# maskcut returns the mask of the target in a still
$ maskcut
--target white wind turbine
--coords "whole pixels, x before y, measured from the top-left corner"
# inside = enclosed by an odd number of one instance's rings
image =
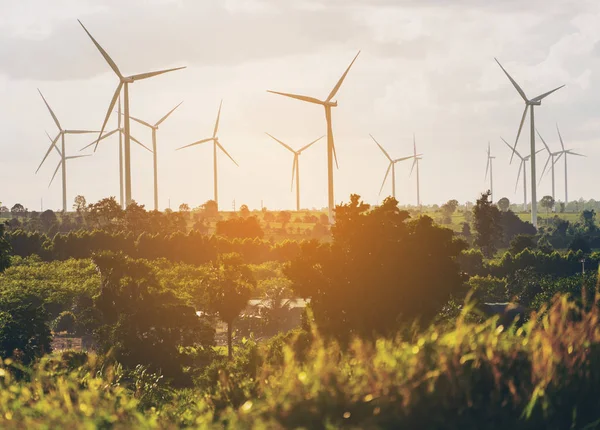
[[[389,164],[379,193],[380,195],[382,191],[391,169],[392,175],[392,197],[396,200],[396,186],[395,165],[396,163],[418,157],[417,154],[397,159],[392,159],[385,149],[380,145],[374,137],[371,134],[369,135],[381,150],[389,161]]]
[[[61,148],[59,152],[61,155],[61,160],[57,168],[62,167],[62,200],[63,212],[67,212],[67,188],[66,184],[67,180],[66,165],[66,159],[80,158],[77,156],[66,157],[65,139],[65,135],[70,134],[82,134],[95,133],[98,131],[82,130],[72,130],[62,128],[56,116],[39,89],[38,90],[59,131],[59,132],[55,138],[51,140],[51,144],[36,171],[37,173],[45,161],[52,150],[54,148],[58,149],[56,145],[59,138],[61,139]],[[56,172],[55,173],[52,179],[54,179]]]
[[[498,64],[511,82],[519,94],[523,99],[525,103],[525,107],[513,148],[516,148],[521,131],[527,114],[527,110],[530,109],[530,118],[531,122],[530,133],[531,186],[532,187],[531,194],[532,199],[531,210],[531,220],[533,225],[537,228],[537,203],[536,170],[536,157],[533,155],[536,153],[535,144],[535,131],[534,106],[539,106],[544,98],[561,88],[565,86],[563,85],[540,95],[532,99],[528,99],[525,93],[513,78],[508,73],[503,67],[497,59],[495,59]],[[514,154],[511,154],[511,162]]]
[[[121,123],[121,109],[120,96],[119,99],[117,114],[118,118],[118,123],[117,128],[106,133],[100,138],[95,140],[80,150],[82,151],[92,146],[97,146],[99,142],[109,137],[118,132],[119,132],[119,172],[120,194],[120,204],[121,208],[125,209],[124,198],[123,157],[123,137],[125,133]],[[147,146],[142,143],[132,135],[130,133],[130,139],[149,152],[152,152]]]
[[[508,143],[505,139],[501,137],[502,141],[506,144],[511,151],[512,154],[516,155],[521,160],[520,162],[518,174],[517,179],[515,186],[515,192],[516,192],[518,185],[519,180],[522,170],[523,174],[523,189],[524,197],[523,210],[527,212],[527,176],[526,169],[527,171],[527,166],[526,162],[530,159],[531,155],[527,155],[523,157],[519,152]],[[543,149],[536,151],[536,154],[542,151]]]
[[[492,203],[493,201],[493,159],[495,159],[495,156],[491,156],[491,151],[490,144],[488,141],[487,160],[485,177],[484,181],[487,180],[488,173],[489,173],[490,181],[490,190],[491,194],[490,196]]]
[[[325,100],[320,100],[316,98],[305,96],[268,90],[268,92],[323,106],[324,106],[327,125],[327,156],[328,178],[328,212],[330,224],[333,224],[334,220],[334,205],[335,207],[334,192],[333,163],[334,157],[337,167],[337,158],[335,150],[332,123],[332,108],[337,106],[337,101],[332,101],[339,90],[346,76],[360,53],[360,50],[354,58],[346,70]]]
[[[419,166],[419,162],[423,158],[417,154],[416,147],[416,139],[413,133],[413,147],[414,151],[413,155],[414,159],[411,169],[410,176],[412,176],[413,171],[416,166],[416,170],[417,200],[417,207],[421,208],[420,189],[420,183]]]
[[[222,104],[222,100],[219,107],[219,108],[214,130],[212,137],[203,139],[188,145],[176,149],[177,151],[186,148],[202,144],[208,142],[213,141],[213,158],[214,180],[214,200],[218,208],[218,190],[217,149],[219,149],[232,160],[234,164],[239,167],[238,163],[234,160],[230,154],[225,150],[221,144],[217,135],[219,124],[221,110]]]
[[[293,190],[294,180],[296,181],[296,210],[300,212],[300,180],[299,157],[303,151],[307,149],[315,143],[323,138],[325,136],[322,136],[319,138],[306,145],[297,151],[294,150],[289,146],[287,144],[268,133],[265,133],[270,137],[276,141],[294,154],[292,174],[292,180],[291,185]]]
[[[99,136],[99,141],[101,137],[122,88],[124,92],[124,135],[125,139],[124,146],[124,161],[125,183],[125,203],[127,207],[132,202],[131,183],[130,125],[129,102],[129,84],[169,72],[186,68],[181,67],[127,76],[123,76],[116,64],[107,53],[92,36],[82,23],[78,20],[80,24],[88,35],[96,47],[119,79],[119,83],[111,101],[103,124]]]
[[[552,184],[552,198],[555,199],[555,170],[554,165],[556,161],[555,157],[559,156],[561,153],[561,151],[556,152],[552,152],[542,136],[536,128],[537,135],[543,143],[545,148],[548,153],[548,157],[539,180],[538,184],[540,183],[543,177],[546,172],[548,165],[550,164]]]
[[[161,123],[165,121],[183,102],[181,102],[160,119],[153,125],[146,122],[140,119],[133,117],[129,117],[133,120],[151,129],[152,131],[152,147],[153,159],[154,181],[154,210],[157,211],[159,210],[158,205],[158,192],[157,157],[157,131]]]
[[[49,183],[48,187],[49,189],[54,179],[57,174],[60,167],[62,167],[66,170],[66,161],[69,160],[79,158],[90,157],[91,154],[80,155],[76,156],[63,156],[63,153],[59,150],[57,146],[51,143],[51,149],[53,145],[57,152],[61,158],[57,166]],[[46,131],[46,134],[51,142],[54,142],[50,135]],[[66,182],[63,175],[63,183],[67,183]]]
[[[556,127],[562,149],[558,154],[557,158],[554,161],[554,163],[558,162],[559,158],[564,155],[564,162],[565,184],[565,204],[568,204],[568,176],[567,161],[568,155],[572,155],[576,156],[585,157],[585,155],[574,152],[570,149],[565,149],[564,143],[557,123]]]

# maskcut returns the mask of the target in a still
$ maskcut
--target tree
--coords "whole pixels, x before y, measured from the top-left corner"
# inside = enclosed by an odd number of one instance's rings
[[[569,246],[569,250],[576,252],[579,251],[584,252],[582,253],[587,254],[591,253],[591,247],[589,242],[585,237],[581,235],[577,235],[572,241]]]
[[[492,257],[496,251],[497,247],[497,243],[502,237],[502,228],[500,224],[501,216],[499,209],[490,201],[491,191],[482,194],[473,209],[474,227],[476,232],[475,237],[475,243],[482,251],[487,258]]]
[[[534,250],[537,246],[536,241],[534,235],[527,235],[521,234],[523,235],[518,235],[514,237],[514,238],[510,243],[510,250],[509,250],[511,254],[516,255],[526,249]]]
[[[234,321],[246,307],[251,296],[253,290],[256,286],[256,282],[249,268],[243,264],[241,257],[237,254],[221,255],[216,262],[212,263],[210,270],[209,282],[207,288],[207,296],[210,310],[218,315],[221,320],[227,324],[227,333],[228,355],[229,359],[233,357],[232,342],[232,333]]]
[[[45,211],[40,215],[40,220],[42,224],[43,229],[47,232],[48,231],[57,223],[57,219],[56,214],[51,210],[49,209]]]
[[[408,212],[400,210],[395,199],[387,198],[382,205],[371,210],[369,206],[361,201],[359,195],[351,195],[350,203],[336,207],[336,223],[332,228],[332,243],[308,242],[302,245],[299,257],[291,262],[285,273],[292,280],[295,293],[300,297],[309,298],[316,322],[322,331],[344,339],[354,335],[393,335],[401,324],[418,319],[426,323],[432,320],[452,294],[463,289],[463,277],[456,259],[466,245],[462,240],[456,238],[451,230],[435,225],[430,217],[422,216],[414,220],[409,220]]]
[[[0,274],[9,267],[11,262],[10,256],[11,254],[12,248],[10,244],[7,240],[5,236],[5,228],[4,224],[0,223]]]
[[[216,225],[216,234],[219,235],[230,238],[263,238],[264,233],[257,218],[254,216],[246,218],[231,218],[226,220],[218,221]]]
[[[209,218],[215,218],[217,217],[219,213],[218,211],[218,207],[217,203],[213,200],[208,200],[203,204],[201,206],[202,210],[203,210],[206,217]]]
[[[4,214],[9,213],[9,211],[8,207],[0,205],[0,214]]]
[[[540,204],[542,207],[546,209],[547,213],[548,214],[550,210],[554,207],[555,201],[553,197],[548,195],[546,195],[541,199]]]
[[[510,202],[508,198],[504,197],[499,200],[498,199],[497,205],[499,209],[503,212],[507,212],[509,210],[510,206]]]
[[[88,205],[89,211],[89,218],[95,221],[98,227],[117,226],[122,220],[124,211],[114,197],[104,198],[96,203]]]
[[[83,213],[87,212],[88,208],[86,200],[84,196],[82,195],[77,195],[74,200],[73,209],[74,210],[78,213]]]
[[[450,224],[451,222],[451,218],[454,213],[458,207],[459,205],[458,201],[454,199],[452,199],[447,202],[441,206],[441,210],[444,217],[445,223]]]
[[[179,212],[188,213],[190,212],[190,208],[188,204],[186,203],[182,203],[179,207]]]
[[[292,216],[291,212],[287,211],[280,211],[277,215],[277,222],[280,222],[285,229],[286,224],[291,220]]]
[[[248,217],[250,215],[250,211],[247,205],[246,204],[242,204],[240,207],[239,212],[240,210],[240,215],[244,218]]]
[[[580,215],[580,220],[586,230],[591,233],[591,232],[595,232],[597,230],[596,221],[596,215],[595,210],[592,209],[588,210],[583,210]]]
[[[53,328],[56,333],[66,332],[70,334],[74,333],[76,329],[76,322],[77,324],[76,318],[73,312],[67,311],[62,311],[59,315],[53,322]]]
[[[17,203],[11,208],[11,212],[14,217],[18,218],[19,216],[24,217],[27,211],[27,210],[22,204],[18,203]]]

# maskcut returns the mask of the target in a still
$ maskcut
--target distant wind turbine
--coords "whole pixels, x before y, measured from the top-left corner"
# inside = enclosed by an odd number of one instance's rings
[[[490,184],[491,200],[493,203],[493,159],[495,159],[495,156],[491,156],[491,151],[490,144],[488,141],[487,160],[485,177],[484,181],[487,180],[488,174],[489,173],[490,180]]]
[[[381,193],[391,169],[392,175],[392,197],[396,200],[396,186],[395,165],[396,163],[418,157],[417,154],[397,159],[392,159],[385,149],[380,145],[374,137],[370,133],[370,136],[377,145],[381,150],[389,161],[389,164],[379,193]]]
[[[515,192],[516,192],[518,185],[519,180],[522,170],[523,174],[523,189],[524,195],[523,206],[523,210],[527,212],[527,175],[526,170],[527,166],[526,162],[530,159],[531,155],[523,156],[514,148],[503,138],[501,137],[502,141],[506,144],[511,151],[512,154],[516,155],[521,160],[520,162],[518,174],[517,179],[515,186]],[[542,151],[544,149],[541,149],[536,152],[536,154]]]
[[[416,166],[416,175],[417,203],[417,207],[421,208],[420,189],[420,183],[419,166],[419,162],[423,158],[417,154],[416,145],[416,139],[413,133],[413,146],[414,152],[413,154],[414,158],[409,177],[412,176],[413,170]]]
[[[276,141],[294,154],[292,173],[292,188],[293,190],[294,179],[296,183],[296,210],[300,212],[300,180],[299,157],[303,151],[307,149],[315,143],[323,138],[325,136],[322,136],[308,144],[303,147],[297,151],[293,150],[292,148],[282,141],[276,138],[267,132],[266,134],[270,137]]]
[[[121,123],[121,109],[120,96],[119,99],[117,114],[118,118],[118,125],[116,129],[106,133],[100,138],[95,140],[80,150],[80,152],[92,146],[97,146],[99,142],[109,137],[118,132],[119,132],[119,163],[120,197],[120,204],[121,208],[125,209],[124,195],[123,160],[123,145],[122,138],[125,133],[125,131]],[[130,134],[130,139],[149,152],[153,152],[149,148],[133,136]]]
[[[129,84],[169,72],[186,68],[180,67],[157,71],[127,76],[123,76],[116,64],[107,53],[92,36],[79,19],[78,21],[106,61],[119,79],[119,83],[113,96],[106,114],[104,122],[100,131],[98,141],[102,138],[102,135],[111,114],[122,89],[124,90],[124,135],[125,139],[124,148],[125,193],[125,203],[127,207],[132,202],[131,181],[130,126],[129,101]]]
[[[333,164],[334,157],[337,166],[337,158],[335,150],[332,123],[332,108],[337,106],[337,101],[332,101],[339,90],[346,76],[360,53],[360,50],[354,58],[346,70],[325,100],[321,100],[311,97],[268,90],[268,92],[292,98],[311,103],[321,105],[325,108],[325,113],[327,125],[327,156],[328,178],[328,209],[329,221],[332,225],[334,221],[334,206],[335,208],[334,191]]]
[[[225,150],[221,144],[217,135],[219,126],[220,116],[222,105],[222,100],[219,107],[219,108],[214,130],[212,137],[203,139],[193,143],[176,149],[177,151],[186,148],[202,144],[208,142],[213,141],[213,148],[214,190],[214,200],[218,208],[218,181],[217,158],[217,149],[219,149],[232,160],[234,164],[239,167],[238,163],[234,160],[230,154]]]
[[[497,59],[495,59],[498,64],[525,102],[525,107],[513,148],[516,148],[527,113],[528,107],[530,111],[531,122],[530,133],[531,186],[532,188],[531,192],[532,196],[531,213],[531,220],[533,225],[537,228],[537,206],[536,157],[533,155],[536,153],[535,140],[535,131],[534,106],[539,106],[544,98],[561,88],[565,86],[563,85],[540,95],[532,99],[528,99],[525,93],[513,78],[507,72]],[[514,151],[511,155],[511,163],[514,153]]]
[[[43,100],[59,131],[59,132],[55,138],[51,140],[51,144],[36,171],[37,173],[54,147],[56,148],[61,156],[61,160],[57,168],[62,167],[62,200],[63,212],[67,212],[67,192],[66,183],[67,179],[66,172],[66,159],[78,158],[80,157],[66,157],[65,138],[65,134],[80,134],[95,133],[98,131],[82,130],[71,130],[62,128],[55,114],[39,89],[38,91]],[[61,148],[59,151],[56,145],[59,138],[61,139]],[[53,180],[56,172],[52,178]]]
[[[50,187],[53,182],[53,181],[57,174],[60,167],[62,167],[66,170],[66,161],[68,160],[80,158],[89,157],[92,155],[90,154],[81,155],[75,156],[69,156],[65,157],[61,151],[60,151],[56,145],[54,145],[54,148],[57,152],[61,158],[57,166],[49,183],[48,188]],[[47,135],[51,142],[53,142],[53,140],[50,135],[46,132]],[[63,175],[63,182],[67,182],[66,181]]]
[[[153,158],[154,180],[154,210],[158,212],[158,193],[157,156],[157,141],[156,136],[159,125],[167,119],[183,102],[181,102],[176,106],[153,125],[150,124],[140,119],[133,117],[129,117],[133,120],[151,129],[152,131],[152,148]]]
[[[568,155],[572,155],[576,156],[585,157],[585,155],[574,152],[570,149],[566,149],[559,129],[558,124],[556,126],[558,134],[562,149],[558,154],[557,158],[554,161],[554,163],[558,162],[559,158],[564,155],[564,162],[565,184],[565,204],[569,203],[568,202],[568,176],[567,161]]]
[[[536,128],[536,132],[538,136],[543,143],[545,148],[548,153],[548,157],[539,180],[538,184],[540,183],[543,177],[547,170],[548,165],[550,165],[552,184],[552,198],[555,199],[555,170],[554,166],[556,161],[555,157],[557,157],[560,153],[561,155],[561,151],[555,152],[550,151],[550,149],[548,145],[537,129]]]

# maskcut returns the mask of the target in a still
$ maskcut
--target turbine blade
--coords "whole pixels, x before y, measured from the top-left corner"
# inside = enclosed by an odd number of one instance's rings
[[[298,155],[296,154],[294,154],[293,165],[292,173],[291,190],[293,191],[294,180],[295,176],[296,168],[298,160]]]
[[[327,102],[331,101],[336,94],[339,90],[343,82],[352,66],[356,60],[360,53],[360,51],[358,51],[358,52],[346,70],[330,93],[326,100]]]
[[[414,132],[413,134],[413,144],[414,154],[415,158],[417,156],[416,145],[416,140]]]
[[[218,130],[219,123],[221,110],[222,106],[222,100],[221,100],[216,121],[214,130],[213,134],[213,138],[216,138]]]
[[[280,140],[276,138],[270,134],[265,132],[265,134],[266,134],[274,140],[283,146],[290,151],[294,153],[297,153],[292,148]]]
[[[547,161],[544,166],[542,173],[540,177],[540,182],[546,172],[546,170],[552,158],[552,155],[549,155]]]
[[[567,154],[572,155],[584,157],[586,157],[586,155],[581,154],[574,152],[571,150],[566,150]]]
[[[208,142],[214,140],[214,138],[206,138],[208,139],[203,139],[188,145],[186,145],[176,149],[176,151],[193,146]]]
[[[514,148],[502,137],[500,137],[503,142],[511,149],[512,153],[517,155],[522,161],[523,159],[523,158],[518,151]]]
[[[79,158],[88,157],[92,156],[92,154],[87,154],[83,155],[71,156],[64,158],[67,160]]]
[[[62,131],[62,128],[56,116],[50,107],[48,103],[43,95],[39,89],[38,90],[38,91],[51,115],[54,121],[58,128],[58,129]]]
[[[489,172],[490,160],[489,155],[488,157],[486,167],[485,178],[484,176],[484,181],[488,179],[487,178]]]
[[[512,147],[513,151],[515,151],[522,129],[525,120],[527,115],[528,105],[526,105],[524,110],[520,124],[517,135],[516,137],[514,146]],[[514,152],[511,155],[510,164],[512,163]]]
[[[339,167],[335,145],[333,142],[333,136],[332,138],[332,147],[334,158],[336,164],[336,168],[339,169]]]
[[[564,152],[561,152],[556,158],[553,163],[553,165],[557,163],[560,158],[564,155]]]
[[[107,62],[120,79],[124,78],[123,77],[120,71],[117,66],[108,54],[93,37],[79,19],[78,21],[90,38],[96,47]]]
[[[39,171],[45,161],[52,150],[54,148],[56,148],[56,143],[59,138],[61,135],[61,133],[59,133],[53,141],[52,139],[52,142],[39,166],[36,171],[36,173]]]
[[[521,160],[521,162],[519,168],[518,174],[515,186],[515,192],[516,192],[518,187],[520,176],[524,166],[525,160]]]
[[[394,164],[395,163],[399,162],[404,161],[415,158],[415,156],[413,155],[409,156],[408,156],[400,158],[393,160]],[[418,156],[422,155],[423,154],[418,154]]]
[[[391,163],[393,161],[387,152],[376,140],[370,133],[369,135],[372,139],[382,151]]]
[[[296,99],[303,101],[317,104],[322,105],[325,103],[315,98],[306,96],[298,95],[287,93],[279,92],[268,90],[267,92],[284,96]]]
[[[543,143],[548,153],[552,153],[551,152],[548,145],[547,144],[537,129],[536,128],[536,132],[539,137]]]
[[[559,129],[558,124],[556,124],[557,131],[559,136],[559,138],[563,152],[565,149],[565,148],[563,140]]]
[[[238,163],[234,160],[232,156],[228,153],[220,143],[218,140],[215,140],[216,145],[232,160],[235,165],[239,167]]]
[[[302,153],[303,151],[307,149],[315,143],[324,138],[326,136],[322,136],[317,139],[313,141],[307,145],[306,145],[299,150],[298,149],[298,154]]]
[[[155,125],[155,127],[157,127],[169,117],[183,102],[183,101],[177,105],[170,111],[158,121]]]
[[[388,176],[391,169],[393,163],[391,161],[390,163],[387,170],[385,175],[384,178],[382,185],[380,189],[380,190],[379,194],[380,196],[382,191]]]
[[[517,91],[521,96],[525,102],[528,102],[527,96],[521,88],[517,83],[509,74],[495,57],[495,60],[513,85]]]
[[[541,102],[542,98],[543,99],[554,92],[564,87],[566,85],[562,85],[558,87],[541,95],[538,96],[531,100],[533,102]]]
[[[55,177],[58,171],[62,164],[63,160],[61,159],[58,164],[55,170],[50,182],[49,183],[48,188],[50,188],[51,184],[52,184]]]
[[[134,121],[145,126],[150,128],[154,128],[154,126],[150,125],[150,124],[140,119],[134,117],[130,115],[129,118]],[[123,113],[122,115],[124,115]]]
[[[129,76],[130,80],[136,81],[145,79],[159,75],[170,72],[179,70],[187,68],[184,66],[180,67],[151,72],[145,73]]]
[[[65,130],[64,132],[67,134],[87,134],[98,133],[98,131],[96,130],[92,131],[88,130]]]
[[[105,134],[99,139],[97,139],[91,143],[79,150],[82,151],[94,145],[97,145],[99,141],[100,141],[110,136],[118,131],[119,131],[119,129],[115,129]]]
[[[153,151],[130,134],[129,136],[131,140],[151,153],[153,153]]]
[[[102,133],[103,133],[107,123],[113,110],[114,106],[116,102],[119,97],[121,89],[123,85],[123,82],[119,82],[119,84],[114,94],[106,114],[105,119],[100,131],[98,141],[97,139],[96,145],[94,149],[94,153],[97,149],[98,144],[102,137]]]
[[[411,170],[409,176],[410,177],[411,177],[415,166],[418,161],[417,156],[416,158],[416,154],[415,154],[413,163],[412,164]]]

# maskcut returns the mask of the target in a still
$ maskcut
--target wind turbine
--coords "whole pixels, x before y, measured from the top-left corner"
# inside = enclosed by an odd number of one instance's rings
[[[267,132],[266,134],[270,137],[276,141],[294,154],[292,174],[292,190],[294,183],[294,178],[296,182],[296,210],[300,212],[300,184],[299,161],[299,157],[303,151],[307,149],[315,143],[323,138],[325,136],[322,136],[308,144],[296,151],[282,141],[276,138]]]
[[[370,133],[370,136],[377,145],[381,150],[389,161],[388,169],[387,169],[382,185],[380,189],[380,195],[391,169],[392,175],[392,197],[396,200],[396,185],[395,168],[395,164],[399,162],[414,158],[417,154],[397,159],[392,159],[385,149],[380,145],[374,137]]]
[[[518,173],[517,180],[515,186],[515,192],[516,192],[518,185],[519,180],[522,170],[523,174],[523,187],[524,197],[523,210],[527,212],[527,179],[526,166],[527,168],[526,162],[530,159],[531,155],[528,155],[524,157],[503,138],[501,137],[502,141],[511,149],[511,153],[516,155],[521,160]],[[542,149],[538,151],[537,150],[536,154],[542,151]]]
[[[119,131],[119,163],[120,197],[120,204],[121,208],[125,209],[124,200],[123,159],[123,143],[122,138],[125,133],[124,129],[121,123],[121,109],[120,96],[119,98],[118,109],[117,113],[118,117],[118,124],[117,128],[111,131],[106,133],[100,138],[95,140],[80,150],[80,152],[92,146],[97,146],[99,142],[109,137],[115,133]],[[148,151],[152,152],[147,146],[140,142],[140,141],[130,134],[131,140]]]
[[[414,169],[416,165],[416,173],[417,193],[417,207],[421,208],[420,191],[420,186],[419,165],[419,161],[423,159],[417,154],[416,147],[416,139],[414,133],[413,135],[413,144],[414,154],[413,152],[414,160],[411,169],[410,175],[408,176],[412,176],[413,169]]]
[[[65,147],[65,135],[70,134],[80,134],[95,133],[98,131],[80,130],[71,130],[62,128],[55,114],[39,89],[38,91],[44,102],[56,125],[59,130],[59,132],[55,138],[51,140],[51,144],[39,166],[36,171],[37,173],[54,147],[57,149],[56,144],[59,138],[61,139],[61,148],[59,152],[61,155],[61,161],[57,169],[62,166],[62,194],[63,192],[62,200],[63,212],[67,212],[66,170],[66,160],[79,157],[65,157],[66,150]],[[56,175],[56,171],[54,177]]]
[[[66,170],[66,161],[69,160],[78,158],[89,157],[92,155],[90,154],[81,155],[75,156],[71,156],[65,157],[63,152],[60,151],[57,146],[52,143],[51,148],[53,144],[55,150],[56,150],[61,158],[57,166],[49,183],[48,188],[50,187],[61,166]],[[46,134],[51,142],[54,142],[50,135],[46,132]],[[67,182],[63,175],[63,183]]]
[[[186,68],[180,67],[157,71],[127,76],[123,76],[116,64],[107,53],[92,36],[79,19],[78,21],[90,38],[96,47],[119,79],[119,83],[108,108],[106,116],[99,135],[99,140],[101,139],[104,130],[122,88],[124,92],[124,135],[125,139],[124,146],[124,161],[125,183],[125,203],[127,207],[132,202],[131,183],[130,124],[129,105],[129,84],[169,72]],[[95,150],[97,149],[97,144]]]
[[[232,160],[235,165],[239,167],[239,165],[223,147],[220,143],[217,135],[219,124],[221,110],[222,104],[222,100],[221,100],[215,125],[213,135],[212,137],[203,139],[188,145],[186,145],[175,150],[179,150],[193,146],[199,145],[206,142],[213,141],[213,153],[214,175],[214,199],[218,208],[218,186],[217,163],[217,148],[222,151]]]
[[[360,50],[354,58],[346,70],[325,100],[321,100],[311,97],[268,90],[268,92],[323,106],[325,110],[325,114],[327,125],[327,156],[328,178],[328,210],[329,220],[332,225],[334,221],[334,217],[333,213],[335,204],[334,197],[333,158],[338,166],[335,149],[332,125],[332,108],[337,106],[337,101],[332,101],[339,90],[346,76],[360,53]]]
[[[533,226],[537,228],[537,198],[536,175],[536,157],[534,156],[536,152],[535,145],[535,131],[534,106],[539,106],[544,98],[561,88],[565,86],[563,85],[540,95],[532,99],[528,99],[525,93],[513,78],[507,72],[497,59],[495,59],[498,64],[511,82],[519,94],[523,99],[525,103],[525,107],[513,148],[516,148],[518,141],[527,113],[528,107],[530,110],[531,125],[530,130],[530,143],[531,177],[531,184],[532,188],[531,192],[532,196],[531,213],[531,218]],[[511,164],[514,153],[511,154]]]
[[[487,160],[485,177],[484,181],[487,180],[488,173],[489,173],[490,179],[490,184],[491,200],[493,203],[493,159],[495,159],[495,156],[491,156],[491,151],[490,144],[488,141]]]
[[[556,161],[555,157],[559,156],[562,152],[561,151],[555,152],[551,152],[547,144],[537,129],[536,130],[538,136],[543,143],[545,148],[548,153],[548,158],[544,166],[542,173],[539,180],[540,183],[546,171],[549,164],[551,168],[552,186],[552,198],[555,199],[555,171],[554,166]]]
[[[557,131],[562,149],[559,153],[554,163],[558,162],[559,158],[564,155],[564,161],[565,183],[565,204],[568,204],[568,178],[567,161],[568,155],[573,155],[578,156],[585,157],[585,155],[573,152],[571,149],[565,149],[564,143],[559,129],[558,124],[556,125]]]
[[[129,117],[133,120],[151,129],[152,131],[152,148],[153,158],[154,180],[154,210],[158,212],[158,193],[157,160],[157,141],[156,136],[159,125],[167,119],[183,102],[181,102],[176,106],[153,125],[150,124],[140,119],[133,117]]]

